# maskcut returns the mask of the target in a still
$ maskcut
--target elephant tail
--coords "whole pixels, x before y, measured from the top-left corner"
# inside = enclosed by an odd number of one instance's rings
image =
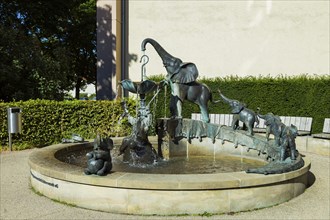
[[[261,111],[260,107],[257,107],[257,110],[256,112],[259,116],[260,113],[260,109]]]
[[[261,111],[260,107],[257,107],[256,113],[256,117],[259,122],[259,118],[261,118],[260,115],[260,109]]]
[[[256,114],[256,118],[258,119],[255,119],[259,121],[260,117],[262,119],[266,119],[266,115],[262,115],[260,112],[261,108],[259,107],[257,107]]]
[[[219,100],[213,100],[213,97],[211,92],[210,94],[210,100],[213,104],[217,104],[217,103],[221,102],[220,98]]]
[[[259,120],[258,114],[255,114],[255,124],[256,122],[255,127],[257,127],[258,129],[260,121]]]

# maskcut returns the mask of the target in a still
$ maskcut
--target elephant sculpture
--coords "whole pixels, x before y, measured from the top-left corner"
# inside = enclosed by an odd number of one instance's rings
[[[111,171],[112,167],[112,159],[110,153],[110,151],[113,147],[113,142],[111,138],[101,138],[98,134],[94,141],[94,146],[93,151],[90,152],[86,154],[88,160],[87,163],[87,167],[84,172],[87,175],[95,174],[101,176],[103,176],[107,174]]]
[[[264,115],[263,115],[259,113],[260,109],[259,107],[257,113],[258,117],[259,117],[265,120],[266,130],[266,140],[269,141],[269,138],[270,134],[273,134],[274,136],[276,146],[280,146],[280,138],[282,133],[286,126],[282,123],[280,117],[277,115],[272,114],[274,113],[268,113]]]
[[[142,51],[146,51],[146,44],[149,43],[152,45],[162,60],[165,68],[167,72],[166,80],[163,81],[163,84],[169,84],[171,89],[170,110],[172,117],[178,118],[182,118],[182,105],[184,100],[188,100],[198,105],[200,109],[203,122],[209,122],[208,105],[209,101],[216,103],[219,101],[212,101],[212,94],[209,88],[204,84],[197,82],[198,72],[197,68],[195,64],[190,62],[182,62],[182,60],[171,55],[157,42],[151,38],[147,38],[142,41],[141,47]]]
[[[290,125],[292,126],[286,126],[283,130],[281,134],[280,141],[281,142],[280,147],[280,160],[282,161],[286,160],[288,153],[291,159],[291,160],[295,160],[297,156],[298,152],[297,153],[295,139],[296,138],[298,134],[298,130],[296,126],[292,124]]]
[[[234,114],[233,118],[232,127],[234,130],[238,129],[239,125],[239,121],[243,122],[245,127],[247,128],[248,132],[251,136],[254,135],[253,129],[255,122],[257,127],[259,123],[259,121],[257,115],[253,110],[246,108],[245,104],[242,103],[236,100],[230,99],[226,97],[222,94],[220,90],[218,90],[220,95],[224,101],[226,103],[230,105],[232,110],[231,112]]]

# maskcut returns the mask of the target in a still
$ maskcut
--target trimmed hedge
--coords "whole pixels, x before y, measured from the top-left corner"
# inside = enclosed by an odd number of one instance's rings
[[[257,107],[261,107],[261,113],[264,114],[270,112],[283,116],[301,116],[313,118],[312,133],[318,133],[322,132],[324,118],[330,118],[330,75],[319,76],[299,75],[301,76],[287,77],[282,76],[278,77],[244,77],[246,78],[237,77],[215,78],[211,79],[205,78],[197,80],[205,84],[212,90],[213,100],[217,100],[221,99],[218,93],[219,88],[224,95],[231,99],[235,99],[247,104],[249,108],[256,111]],[[169,101],[170,92],[168,87],[167,95],[162,91],[158,99],[156,117],[160,117],[169,116]],[[209,113],[222,114],[230,113],[229,105],[222,102],[215,104],[209,103]],[[196,113],[200,111],[198,106],[186,101],[183,106],[183,117],[187,118],[191,118],[191,113]],[[155,76],[150,79],[157,81],[163,80],[164,76]],[[167,101],[165,104],[164,100],[165,95]],[[168,106],[165,113],[165,106]]]
[[[62,138],[70,138],[73,133],[77,133],[87,139],[95,138],[96,133],[113,137],[118,136],[125,136],[131,134],[131,127],[125,119],[121,124],[117,123],[122,112],[120,101],[65,101],[61,102],[45,100],[31,100],[24,102],[0,103],[0,137],[3,147],[7,145],[8,138],[7,127],[7,107],[18,107],[22,108],[23,131],[21,135],[14,135],[14,147],[23,148],[38,147],[60,142]],[[289,116],[304,116],[313,118],[312,133],[318,133],[322,132],[324,118],[330,118],[330,76],[311,76],[304,75],[293,77],[248,77],[244,78],[232,77],[210,79],[204,78],[199,81],[208,85],[212,92],[214,101],[221,99],[217,91],[219,89],[228,97],[232,99],[236,99],[247,104],[249,108],[255,110],[260,107],[263,114],[270,112],[278,115]],[[169,107],[170,89],[166,88],[161,91],[151,104],[150,108],[153,115],[153,119],[170,116]],[[230,109],[228,105],[223,102],[215,104],[209,104],[210,113],[230,113]],[[183,106],[183,117],[190,118],[192,113],[199,112],[198,106],[189,102],[185,102]],[[131,115],[136,115],[135,111],[136,101],[128,98],[127,102]],[[152,76],[149,79],[160,82],[165,76]],[[154,95],[154,93],[147,96],[147,104]],[[154,127],[151,127],[151,133],[154,132]]]
[[[131,127],[125,119],[121,124],[118,121],[120,116],[123,112],[119,101],[63,101],[63,102],[44,100],[30,100],[23,102],[0,103],[0,139],[3,145],[7,145],[8,138],[7,125],[7,107],[18,107],[22,108],[22,122],[23,126],[21,135],[14,135],[14,143],[16,148],[23,148],[38,147],[61,142],[62,138],[70,138],[73,133],[79,134],[86,139],[95,138],[97,133],[114,137],[128,135],[131,131]],[[129,109],[135,109],[135,101],[129,100],[127,101]],[[134,115],[135,111],[130,113]]]

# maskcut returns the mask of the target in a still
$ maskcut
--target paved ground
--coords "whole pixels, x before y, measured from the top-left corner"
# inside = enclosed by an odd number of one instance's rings
[[[214,215],[209,217],[203,216],[174,216],[170,217],[160,216],[143,216],[121,215],[95,211],[78,208],[69,206],[55,202],[43,196],[38,195],[32,191],[29,181],[29,175],[28,156],[34,150],[26,150],[18,152],[2,152],[0,156],[0,176],[1,180],[0,199],[0,219],[94,219],[185,219],[263,219],[330,219],[330,203],[329,186],[330,168],[329,157],[304,152],[302,153],[311,158],[312,167],[311,168],[310,178],[312,185],[301,195],[285,203],[272,207],[248,212],[244,212],[233,214]]]

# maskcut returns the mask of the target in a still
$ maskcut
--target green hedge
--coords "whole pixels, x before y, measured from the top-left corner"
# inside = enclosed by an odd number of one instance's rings
[[[299,75],[301,76],[287,77],[282,76],[278,77],[244,77],[246,78],[237,77],[215,78],[211,79],[205,78],[197,80],[204,83],[211,89],[213,96],[213,100],[219,100],[220,97],[217,91],[219,89],[229,98],[238,100],[247,104],[249,108],[255,110],[260,106],[262,115],[269,112],[283,116],[304,116],[313,118],[312,133],[318,133],[322,132],[324,118],[330,118],[330,75],[319,76]],[[168,87],[166,95],[162,90],[157,102],[157,117],[169,116],[168,104],[169,105],[168,99],[170,92]],[[228,105],[223,102],[216,104],[209,103],[209,109],[210,113],[230,113],[230,109]],[[198,106],[189,102],[185,102],[183,106],[183,117],[190,118],[192,113],[200,112]],[[159,81],[163,79],[163,76],[156,76],[151,78],[152,80]],[[167,103],[163,102],[167,96]],[[165,106],[168,106],[165,113]]]
[[[16,147],[24,148],[31,147],[37,147],[60,142],[62,138],[69,138],[73,133],[77,133],[87,139],[94,138],[97,133],[114,137],[128,135],[131,131],[131,127],[125,119],[120,125],[118,120],[122,112],[121,106],[119,101],[65,101],[61,102],[45,100],[32,100],[24,102],[0,103],[0,137],[3,147],[7,145],[8,136],[7,131],[7,107],[18,107],[22,108],[23,131],[21,135],[14,135],[14,143]],[[214,100],[221,99],[217,91],[219,88],[227,97],[239,100],[247,104],[249,108],[255,110],[260,107],[262,113],[274,112],[274,114],[286,116],[304,116],[313,118],[312,133],[320,133],[322,130],[324,118],[330,118],[330,76],[311,76],[304,75],[295,77],[248,77],[244,78],[234,77],[207,79],[201,79],[200,81],[208,85],[212,92]],[[168,88],[161,91],[151,104],[150,108],[153,113],[153,119],[170,116],[169,107],[170,90]],[[215,104],[209,104],[210,113],[230,113],[229,106],[223,102]],[[183,108],[183,116],[190,119],[191,113],[199,112],[198,106],[189,102],[185,102]],[[135,115],[136,100],[128,99],[128,106],[132,115]],[[154,76],[149,79],[159,81],[163,79],[163,76]],[[150,94],[147,98],[148,104],[154,94]],[[152,126],[151,132],[154,131]]]
[[[7,128],[7,107],[18,107],[22,108],[22,135],[13,135],[15,148],[21,148],[38,147],[60,142],[64,138],[70,138],[73,133],[79,134],[86,139],[95,138],[97,132],[102,135],[117,136],[121,136],[130,134],[131,128],[126,119],[120,124],[117,122],[122,112],[122,109],[119,101],[63,101],[63,102],[44,100],[30,100],[23,102],[0,103],[0,124],[1,128],[0,133],[0,138],[3,146],[7,146],[8,137]],[[128,107],[135,110],[135,101],[128,99]],[[135,111],[130,113],[135,115]]]

